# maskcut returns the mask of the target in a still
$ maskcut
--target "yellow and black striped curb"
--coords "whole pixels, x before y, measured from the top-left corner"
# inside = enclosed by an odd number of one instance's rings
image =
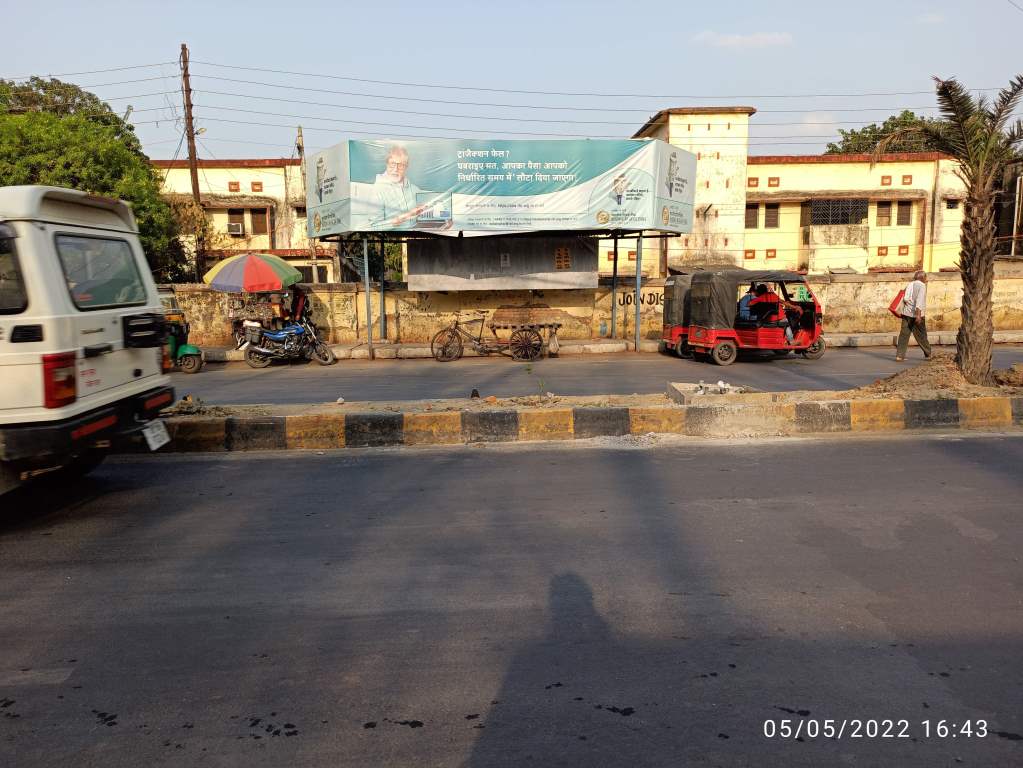
[[[628,407],[591,407],[552,409],[394,413],[389,412],[271,416],[173,417],[165,420],[173,440],[166,450],[183,452],[279,450],[564,440],[657,433],[705,437],[750,437],[949,428],[993,428],[1023,426],[1023,398],[988,397],[967,399],[810,401],[793,403]]]

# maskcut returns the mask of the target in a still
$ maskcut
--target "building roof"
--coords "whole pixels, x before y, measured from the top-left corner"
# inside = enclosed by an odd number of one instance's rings
[[[920,189],[913,189],[882,187],[863,189],[842,189],[784,190],[761,192],[748,191],[746,197],[747,203],[768,202],[800,202],[817,198],[840,199],[900,200],[926,199],[929,195],[927,191]]]
[[[950,160],[954,158],[939,152],[904,152],[900,153],[889,153],[882,155],[875,161],[870,153],[845,154],[789,155],[748,156],[747,161],[749,165],[768,164],[810,164],[833,163],[910,162],[932,162],[940,160]]]
[[[228,159],[224,160],[206,159],[199,159],[197,163],[198,167],[211,169],[218,168],[272,168],[288,166],[301,166],[301,161],[296,158],[258,158],[254,159]],[[159,168],[172,169],[190,168],[187,160],[151,160],[152,165]]]
[[[200,193],[200,202],[204,207],[214,209],[251,208],[277,207],[282,202],[277,198],[264,195]],[[188,202],[192,200],[192,195],[188,193],[169,192],[160,194],[164,199],[171,202]],[[305,199],[297,199],[293,201],[296,206],[301,207],[305,206]]]
[[[646,136],[659,124],[664,122],[664,118],[671,115],[717,115],[742,114],[750,116],[756,113],[756,108],[748,106],[721,106],[719,107],[678,107],[661,110],[653,116],[637,131],[633,134],[633,138],[641,138]]]

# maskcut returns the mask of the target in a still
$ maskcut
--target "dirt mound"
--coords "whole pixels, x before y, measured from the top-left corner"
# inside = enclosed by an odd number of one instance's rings
[[[948,399],[964,397],[1000,396],[1020,394],[1019,388],[1023,387],[1023,366],[1018,364],[1008,371],[995,371],[995,378],[998,386],[980,386],[969,383],[956,366],[953,355],[945,353],[935,353],[932,359],[870,384],[843,394],[851,399],[864,398],[931,399]]]
[[[994,371],[994,377],[998,385],[1008,387],[1023,388],[1023,363],[1016,363],[1009,369]]]

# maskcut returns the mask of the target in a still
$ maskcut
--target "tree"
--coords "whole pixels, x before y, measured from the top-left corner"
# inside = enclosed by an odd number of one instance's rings
[[[138,225],[143,248],[159,281],[173,281],[182,277],[183,253],[177,238],[177,226],[170,207],[160,196],[161,178],[142,150],[133,128],[94,95],[68,83],[33,78],[23,85],[0,79],[0,185],[42,184],[66,187],[119,198],[131,203]]]
[[[879,142],[874,153],[874,161],[898,142],[914,135],[922,137],[937,150],[954,158],[958,162],[957,174],[967,187],[960,241],[959,265],[964,291],[957,342],[956,363],[970,383],[986,384],[991,382],[993,326],[992,298],[996,233],[996,191],[1008,163],[1018,159],[1023,136],[1023,120],[1010,124],[1012,114],[1023,95],[1023,75],[1018,75],[992,101],[983,96],[975,97],[955,79],[943,80],[935,77],[937,101],[943,118],[943,122],[917,125],[895,130]]]
[[[828,143],[825,154],[852,153],[872,153],[883,138],[898,131],[923,126],[940,126],[941,120],[919,116],[907,109],[899,114],[891,116],[880,125],[871,124],[859,129],[837,130],[841,136],[839,143]],[[890,145],[888,152],[908,152],[937,151],[937,148],[922,135],[912,134]]]

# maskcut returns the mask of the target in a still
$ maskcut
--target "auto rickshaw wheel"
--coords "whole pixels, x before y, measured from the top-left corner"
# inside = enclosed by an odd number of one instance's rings
[[[192,374],[198,373],[202,369],[203,363],[201,356],[197,355],[185,355],[179,359],[178,363],[180,368],[183,373]]]
[[[825,352],[826,348],[826,344],[823,337],[819,337],[814,343],[801,353],[805,359],[814,360],[821,358]]]
[[[675,348],[675,352],[678,357],[684,359],[688,359],[693,357],[693,353],[692,349],[688,344],[688,343],[680,339],[676,344]]]
[[[734,341],[726,339],[718,343],[711,351],[711,357],[715,363],[722,366],[726,366],[731,364],[735,361],[737,354],[737,345]]]

